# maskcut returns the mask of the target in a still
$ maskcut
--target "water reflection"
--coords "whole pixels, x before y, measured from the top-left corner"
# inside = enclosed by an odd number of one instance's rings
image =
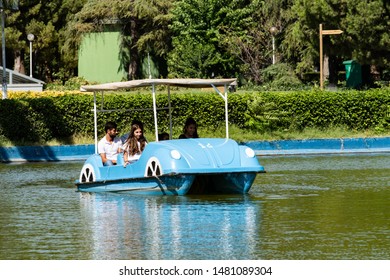
[[[263,197],[262,217],[262,242],[258,257],[265,259],[389,259],[390,253],[390,155],[355,155],[353,156],[289,157],[264,159],[263,164],[267,167],[268,173],[256,182],[257,186],[252,190],[252,194]]]
[[[77,178],[83,163],[46,163],[0,164],[0,259],[313,259],[390,259],[390,153],[381,155],[268,157],[260,159],[268,173],[257,176],[249,196],[198,196],[174,197],[107,194],[77,194],[73,181]]]
[[[248,196],[204,197],[142,197],[129,195],[107,194],[91,194],[85,193],[80,195],[81,215],[86,216],[90,230],[93,249],[92,259],[253,259],[256,254],[256,245],[259,241],[260,207],[260,202],[252,199]]]

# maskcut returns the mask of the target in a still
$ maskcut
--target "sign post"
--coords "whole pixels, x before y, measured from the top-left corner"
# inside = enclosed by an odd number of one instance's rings
[[[6,9],[13,10],[18,10],[19,6],[19,0],[0,0],[1,19],[2,41],[2,65],[3,69],[2,78],[2,99],[6,99],[7,97],[7,88],[6,67],[6,63],[5,32],[5,11]]]
[[[320,87],[322,90],[324,86],[323,67],[323,35],[338,35],[344,32],[341,30],[323,30],[322,25],[323,24],[319,24],[319,30],[320,48]]]

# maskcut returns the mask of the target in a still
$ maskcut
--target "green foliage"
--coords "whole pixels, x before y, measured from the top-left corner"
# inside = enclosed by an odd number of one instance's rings
[[[319,24],[323,24],[324,30],[340,29],[344,31],[342,35],[323,36],[323,50],[325,56],[337,58],[339,65],[344,60],[354,59],[358,61],[362,64],[374,65],[389,67],[390,55],[389,51],[390,46],[389,25],[389,5],[388,1],[378,0],[364,0],[360,1],[352,0],[330,0],[326,1],[320,0],[297,0],[292,3],[291,8],[288,14],[290,21],[286,28],[286,34],[283,40],[283,45],[290,61],[296,60],[297,66],[297,72],[302,74],[306,72],[312,72],[318,64],[319,58]]]
[[[288,115],[287,111],[280,110],[275,102],[266,94],[262,95],[256,95],[253,100],[249,100],[247,106],[248,106],[246,126],[250,129],[263,132],[276,130],[287,125],[289,121]]]
[[[353,46],[351,56],[357,60],[362,64],[375,64],[381,66],[389,62],[390,57],[389,50],[390,46],[389,25],[390,16],[389,13],[389,5],[388,1],[377,0],[375,1],[357,1],[349,0],[347,3],[347,9],[345,17],[341,19],[340,25],[346,32],[348,36],[347,43]]]
[[[82,77],[73,77],[69,79],[63,84],[61,80],[56,80],[53,82],[46,85],[45,89],[48,90],[68,91],[71,90],[79,90],[82,85],[86,85],[90,84],[89,82]]]
[[[67,80],[77,74],[78,50],[84,34],[106,30],[114,23],[120,24],[123,35],[121,45],[122,49],[118,55],[124,69],[128,69],[130,79],[143,78],[142,63],[149,53],[159,76],[190,77],[238,77],[241,83],[261,85],[263,79],[261,69],[267,68],[271,64],[272,52],[272,38],[270,27],[276,27],[277,32],[273,34],[275,39],[276,61],[289,63],[300,76],[318,71],[319,53],[319,23],[323,24],[324,29],[342,29],[344,34],[333,36],[324,36],[324,56],[329,58],[331,82],[337,83],[337,71],[343,67],[342,61],[352,59],[357,60],[360,64],[375,65],[375,69],[383,79],[388,79],[390,63],[390,37],[389,32],[390,12],[390,2],[381,0],[342,0],[276,0],[272,1],[250,0],[109,0],[54,0],[50,1],[30,0],[19,0],[19,11],[6,10],[5,30],[8,68],[12,67],[12,60],[8,56],[13,56],[14,71],[29,74],[27,68],[30,59],[27,34],[32,33],[36,36],[33,42],[33,76],[49,83],[59,79],[62,86]],[[292,83],[290,75],[279,79],[284,90],[286,84]]]
[[[148,54],[157,61],[166,61],[166,57],[171,45],[171,35],[168,27],[171,18],[170,11],[172,5],[172,1],[164,0],[136,0],[132,1],[124,0],[89,0],[76,14],[72,20],[68,24],[66,30],[66,38],[64,48],[64,52],[78,50],[84,34],[95,32],[101,32],[113,24],[120,25],[120,29],[122,33],[121,51],[118,55],[121,63],[124,69],[128,69],[128,76],[132,79],[141,78],[142,74],[141,69],[142,61]],[[159,63],[160,73],[166,73],[166,63]]]
[[[204,44],[193,40],[195,39],[187,38],[174,39],[173,43],[176,47],[176,51],[171,53],[168,65],[170,73],[170,77],[180,77],[203,78],[212,78],[215,74],[219,75],[223,74],[218,72],[214,73],[214,70],[219,68],[222,59],[221,59],[220,55],[216,50],[214,44]]]
[[[317,90],[305,91],[283,92],[229,93],[229,123],[237,130],[241,129],[251,135],[290,135],[295,132],[309,131],[313,129],[328,131],[334,128],[343,128],[357,131],[374,130],[378,133],[383,133],[390,130],[390,88],[384,88],[364,91],[351,91],[330,92]],[[77,135],[89,135],[93,138],[94,125],[92,108],[93,104],[93,96],[89,94],[66,94],[52,97],[10,99],[0,100],[0,139],[6,139],[14,143],[45,143],[52,140],[57,140],[63,143],[69,143],[71,137]],[[187,93],[176,92],[171,94],[172,118],[175,133],[174,138],[178,136],[187,117],[192,116],[197,120],[201,131],[205,131],[204,136],[213,131],[223,132],[225,123],[224,102],[216,93],[191,91]],[[154,127],[152,104],[152,97],[150,93],[132,92],[127,93],[105,94],[103,109],[122,109],[117,112],[98,113],[98,127],[99,137],[103,136],[105,122],[111,120],[117,122],[119,130],[124,134],[128,132],[130,123],[134,119],[138,119],[144,122],[146,133],[153,133]],[[160,132],[169,130],[169,116],[167,112],[168,98],[167,94],[157,94],[158,117]],[[97,95],[99,109],[101,102],[101,95]],[[141,108],[150,110],[140,112]],[[240,139],[246,137],[242,135]]]
[[[29,62],[22,59],[31,59],[28,54],[29,42],[27,39],[27,34],[32,33],[35,37],[33,43],[33,47],[34,77],[47,81],[51,80],[54,73],[62,71],[59,69],[68,67],[66,60],[66,56],[61,54],[60,50],[63,40],[63,29],[67,22],[73,15],[73,11],[79,9],[87,0],[59,0],[42,2],[37,0],[30,1],[24,0],[20,0],[18,11],[9,12],[7,16],[6,24],[6,41],[7,49],[12,50],[11,54],[14,54],[15,70],[25,74],[25,64]],[[68,77],[70,71],[67,68]]]
[[[200,0],[177,0],[172,12],[173,17],[172,20],[171,29],[173,33],[173,38],[172,43],[173,47],[168,57],[168,64],[170,76],[177,77],[200,77],[204,78],[219,77],[228,77],[235,76],[238,65],[237,59],[229,54],[224,47],[224,33],[230,31],[230,20],[232,17],[227,15],[231,10],[232,7],[237,5],[238,1]],[[241,5],[245,5],[247,1],[243,1]]]
[[[5,99],[5,100],[0,101],[0,135],[8,139],[14,139],[17,141],[29,141],[33,142],[37,141],[39,137],[32,128],[33,126],[33,120],[28,119],[28,104],[22,100]]]
[[[261,71],[263,80],[263,86],[269,89],[280,90],[288,90],[293,89],[298,87],[302,84],[290,66],[284,63],[276,63],[266,68]]]
[[[317,90],[277,93],[279,92],[260,94],[260,99],[255,100],[249,107],[252,114],[249,119],[252,126],[266,129],[293,130],[301,130],[312,127],[322,129],[340,126],[355,130],[362,130],[379,127],[385,127],[384,122],[386,123],[388,119],[388,107],[390,103],[390,88],[364,91],[352,91],[330,92]],[[269,123],[264,122],[268,118],[273,121]]]

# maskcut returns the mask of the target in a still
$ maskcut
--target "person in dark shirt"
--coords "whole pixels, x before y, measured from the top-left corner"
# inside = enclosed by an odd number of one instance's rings
[[[199,136],[197,132],[197,124],[195,120],[191,117],[188,117],[186,121],[183,130],[183,135],[182,133],[179,137],[179,139],[196,138],[199,138]]]

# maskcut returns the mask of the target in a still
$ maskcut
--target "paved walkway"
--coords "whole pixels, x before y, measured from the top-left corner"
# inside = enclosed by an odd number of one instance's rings
[[[333,154],[360,153],[390,153],[390,137],[379,137],[377,138],[356,138],[334,139],[319,139],[297,140],[256,141],[252,141],[244,143],[253,149],[258,156],[278,155]],[[84,160],[90,155],[94,153],[94,145],[64,145],[60,146],[27,146],[5,147],[0,147],[0,162],[46,161]]]

